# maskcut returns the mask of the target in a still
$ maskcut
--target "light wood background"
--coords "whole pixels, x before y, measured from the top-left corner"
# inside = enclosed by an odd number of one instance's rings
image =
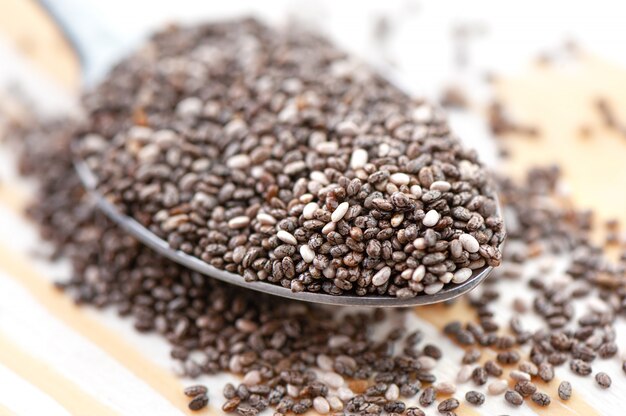
[[[0,153],[3,177],[0,183],[0,386],[0,415],[173,415],[189,413],[181,388],[191,382],[173,376],[166,343],[158,337],[135,334],[129,323],[109,313],[97,313],[87,308],[77,308],[65,297],[52,289],[49,281],[67,270],[65,265],[53,265],[34,258],[30,253],[42,247],[34,227],[25,220],[21,211],[29,196],[32,185],[14,175],[14,157],[4,147]],[[589,55],[581,55],[573,70],[555,66],[533,66],[515,76],[503,76],[494,85],[494,94],[505,99],[516,118],[540,127],[542,135],[535,139],[512,136],[503,139],[513,156],[502,165],[507,172],[520,176],[527,167],[539,163],[560,162],[573,199],[579,205],[596,209],[600,219],[617,218],[626,219],[626,139],[605,128],[594,110],[592,100],[599,95],[608,97],[626,121],[626,70]],[[0,5],[0,40],[6,41],[29,59],[33,66],[65,88],[70,95],[78,91],[80,69],[78,60],[63,37],[32,0],[1,0]],[[626,395],[626,380],[617,358],[593,368],[609,372],[615,383],[610,391],[600,391],[591,380],[573,376],[563,367],[556,374],[573,382],[575,392],[571,402],[563,403],[557,398],[548,409],[539,409],[530,402],[519,408],[511,408],[502,397],[489,398],[481,409],[463,404],[457,413],[461,415],[624,415],[621,402]],[[406,324],[412,328],[421,328],[429,341],[444,349],[445,357],[435,370],[439,379],[453,382],[463,350],[440,335],[438,329],[450,319],[466,319],[471,313],[461,301],[453,309],[436,306],[417,309]],[[220,414],[221,386],[230,376],[201,378],[211,388],[210,408],[197,414]],[[502,321],[506,323],[508,304],[516,293],[524,293],[524,286],[511,287],[501,301]],[[582,122],[593,130],[590,138],[581,138],[578,133]],[[558,380],[539,387],[555,397]],[[460,398],[473,386],[463,385],[455,396]],[[626,328],[622,326],[618,339],[624,345]],[[538,264],[530,264],[527,271],[531,275]],[[539,262],[555,262],[559,259],[543,258]],[[428,414],[438,414],[432,407]],[[494,354],[485,350],[485,357]]]

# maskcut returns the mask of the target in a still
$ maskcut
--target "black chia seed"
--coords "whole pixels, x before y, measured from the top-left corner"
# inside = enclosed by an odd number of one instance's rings
[[[562,400],[566,401],[570,399],[572,394],[572,388],[571,384],[567,381],[562,381],[564,382],[561,382],[558,388],[558,394],[561,400]]]

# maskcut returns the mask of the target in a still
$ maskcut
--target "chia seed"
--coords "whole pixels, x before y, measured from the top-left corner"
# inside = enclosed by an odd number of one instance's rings
[[[439,403],[438,407],[438,411],[441,413],[448,412],[446,411],[451,411],[459,407],[459,402],[457,399],[453,398],[449,398]]]
[[[540,406],[545,407],[549,405],[550,405],[551,401],[550,397],[546,394],[541,392],[534,392],[531,397],[532,401]]]
[[[485,396],[481,393],[476,391],[470,391],[466,393],[465,397],[468,402],[476,406],[479,406],[483,404],[485,400]]]
[[[606,389],[610,387],[612,382],[611,378],[607,374],[603,372],[600,372],[596,374],[595,379],[598,385],[602,388]]]
[[[558,388],[558,394],[561,400],[562,400],[566,401],[570,399],[572,394],[572,389],[571,385],[568,381],[565,381],[561,382]]]
[[[509,403],[515,406],[520,406],[523,402],[523,398],[518,392],[511,390],[509,390],[505,392],[505,400]]]

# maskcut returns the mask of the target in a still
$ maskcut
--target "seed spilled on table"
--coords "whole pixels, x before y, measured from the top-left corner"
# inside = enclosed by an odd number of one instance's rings
[[[481,393],[476,391],[470,391],[466,393],[465,397],[468,402],[476,406],[480,406],[485,402],[485,398],[484,394]]]
[[[40,226],[42,237],[53,242],[55,258],[67,257],[74,269],[71,277],[57,284],[78,303],[113,308],[132,319],[138,331],[157,333],[172,344],[171,354],[182,374],[191,378],[231,372],[243,378],[236,385],[227,384],[223,390],[222,411],[252,416],[269,407],[281,413],[303,413],[309,410],[379,414],[385,411],[424,416],[416,401],[423,407],[442,404],[436,386],[440,391],[452,391],[439,379],[440,361],[447,349],[432,348],[438,342],[417,329],[400,327],[381,340],[373,335],[376,326],[386,324],[383,312],[337,314],[334,310],[249,293],[245,290],[210,280],[158,256],[117,228],[90,204],[73,170],[69,144],[73,136],[86,132],[84,121],[63,121],[37,126],[36,122],[14,133],[22,150],[20,170],[40,182],[38,198],[29,208],[29,214]],[[476,394],[465,394],[468,403],[481,401],[478,390],[489,392],[484,400],[523,405],[524,398],[515,390],[508,390],[503,365],[531,376],[533,385],[554,379],[554,367],[591,374],[591,363],[612,358],[617,352],[615,323],[623,313],[626,292],[619,263],[609,263],[588,237],[592,229],[591,214],[563,203],[563,196],[558,192],[559,172],[557,168],[532,169],[522,184],[503,177],[498,181],[510,239],[496,278],[466,297],[472,311],[464,322],[448,322],[442,332],[467,350],[497,350],[497,360],[480,365],[459,363],[459,390],[470,386]],[[330,240],[368,242],[358,246],[372,258],[392,257],[398,251],[389,239],[374,238],[367,218],[363,227],[354,226],[344,235],[343,223],[354,214],[350,201],[314,202],[308,195],[297,202],[302,218],[319,231],[313,245],[299,244],[301,235],[291,222],[278,217],[275,212],[245,212],[239,203],[230,203],[249,196],[214,177],[201,177],[211,166],[211,156],[192,161],[170,148],[166,153],[166,161],[180,163],[191,170],[181,178],[181,187],[206,179],[208,188],[199,195],[196,204],[226,203],[232,206],[217,211],[222,218],[211,218],[219,229],[205,236],[220,241],[210,248],[217,258],[225,245],[234,262],[254,268],[264,245],[251,249],[220,236],[246,230],[246,218],[258,228],[284,231],[297,240],[295,245],[274,236],[270,249],[282,259],[276,267],[290,275],[300,263],[292,261],[299,252],[303,261],[344,282],[342,269],[328,270],[325,258],[316,251]],[[391,205],[438,197],[437,192],[445,193],[447,186],[430,177],[433,171],[417,175],[431,186],[402,185],[407,179],[390,172],[382,194],[406,186],[415,199],[399,195],[387,199],[377,196],[367,201],[390,224],[397,213],[385,210]],[[507,288],[508,278],[527,283],[530,297],[509,302],[511,313],[539,318],[539,328],[524,328],[524,317],[501,326],[495,318],[505,309],[498,300]],[[567,255],[565,280],[551,277],[549,265],[536,277],[522,271],[527,261],[551,260],[557,255]],[[228,154],[226,169],[245,169],[249,164],[269,160],[266,149]],[[162,222],[175,232],[205,223],[191,211],[173,210]],[[360,170],[394,148],[382,142],[376,150],[352,153],[343,163]],[[345,137],[339,144],[317,135],[318,151],[325,156],[338,152],[343,143],[353,137],[354,124],[336,125]],[[443,245],[435,225],[409,243],[417,250],[437,247],[431,254],[439,253]],[[430,285],[432,267],[422,263],[410,273],[391,274],[383,287],[397,278]],[[190,117],[200,108],[212,118],[221,111],[215,102],[202,107],[193,98],[176,104],[180,113]],[[462,234],[448,244],[450,255],[469,257],[475,248],[474,241]],[[137,198],[151,198],[152,193],[160,193],[174,207],[176,190],[171,183],[146,187]],[[457,207],[450,214],[467,228],[480,226],[480,219]],[[160,148],[129,141],[129,148],[142,148],[139,156],[145,162],[153,159]],[[535,389],[527,400],[546,407],[554,399]],[[595,373],[595,381],[589,377],[576,379],[581,383],[611,385],[607,374]],[[562,400],[571,400],[572,386],[566,380],[559,384],[558,397]],[[345,194],[357,195],[368,180],[349,181]],[[284,167],[298,177],[302,159],[285,160]],[[332,217],[342,202],[349,202],[347,210],[336,223]],[[174,140],[172,133],[160,132],[154,138],[159,144]],[[229,121],[227,131],[236,138],[243,124]],[[323,175],[316,173],[304,180],[327,186]],[[412,311],[394,311],[393,321],[402,322]],[[202,391],[193,396],[193,406],[206,405]],[[118,130],[103,117],[100,128]],[[319,170],[331,184],[335,174]],[[385,261],[370,277],[387,267],[394,267]],[[517,383],[527,383],[526,376],[516,374]],[[94,138],[91,146],[98,147],[102,139]],[[443,415],[454,400],[442,405]],[[467,361],[474,361],[475,352],[468,353]],[[254,271],[243,274],[253,281]]]
[[[612,383],[612,381],[609,375],[603,372],[600,372],[596,374],[595,378],[598,385],[602,388],[606,389],[610,387]]]
[[[515,406],[521,406],[523,402],[523,397],[517,392],[512,390],[508,390],[505,394],[505,400],[509,403]]]
[[[562,381],[564,382],[561,382],[558,388],[558,394],[561,399],[565,401],[569,400],[571,397],[572,393],[572,389],[571,385],[572,384],[567,381]]]

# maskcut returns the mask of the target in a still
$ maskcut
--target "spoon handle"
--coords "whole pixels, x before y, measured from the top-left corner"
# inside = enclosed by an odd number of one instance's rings
[[[57,24],[71,44],[79,58],[82,69],[82,78],[84,86],[91,86],[105,75],[113,63],[117,61],[134,43],[131,39],[121,36],[119,31],[115,31],[115,25],[109,22],[101,15],[97,14],[93,7],[88,6],[88,2],[74,0],[38,0],[41,6]]]

